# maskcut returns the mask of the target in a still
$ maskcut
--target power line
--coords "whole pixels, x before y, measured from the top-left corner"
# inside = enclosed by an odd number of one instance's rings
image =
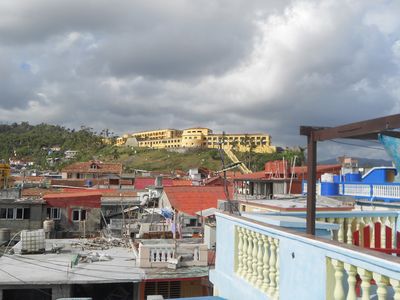
[[[9,258],[20,262],[25,263],[36,266],[55,271],[64,273],[65,271],[66,270],[62,270],[55,268],[54,268],[47,266],[42,265],[31,262],[26,261],[17,258],[13,256],[5,255],[5,256]],[[95,275],[84,274],[72,271],[68,271],[69,274],[79,275],[80,276],[89,277],[97,279],[114,280],[120,280],[117,278],[111,278]],[[132,272],[132,274],[143,274],[141,273],[136,273]],[[97,270],[100,271],[104,271],[102,270]],[[64,267],[66,266],[64,265],[63,265]]]
[[[29,257],[27,257],[21,256],[20,258],[24,260],[30,260],[38,262],[46,263],[55,266],[60,266],[64,267],[67,265],[60,263],[56,263],[60,261],[50,260],[42,260]],[[109,270],[107,270],[99,268],[90,268],[89,266],[85,266],[85,268],[84,269],[96,271],[109,272]],[[142,274],[139,272],[132,272],[122,271],[118,271],[118,273],[127,274]],[[126,266],[116,265],[102,265],[102,267],[124,267]],[[22,263],[22,260],[18,260],[21,261]]]
[[[0,269],[0,271],[4,272],[5,273],[11,277],[25,284],[29,284],[28,283],[21,279],[17,277],[5,270],[4,269]],[[38,291],[48,296],[52,297],[52,294],[50,294],[42,290],[37,288],[33,288],[33,289]]]

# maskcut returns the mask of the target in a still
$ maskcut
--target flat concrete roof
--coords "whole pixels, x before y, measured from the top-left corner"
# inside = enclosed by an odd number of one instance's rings
[[[136,266],[135,256],[130,248],[118,247],[112,247],[106,250],[91,250],[86,248],[83,250],[79,245],[91,240],[79,239],[53,239],[51,240],[46,240],[46,254],[20,254],[20,242],[13,247],[15,254],[11,255],[7,254],[0,257],[0,286],[5,286],[27,284],[33,285],[62,284],[88,284],[105,283],[138,282],[146,280],[189,278],[196,278],[208,276],[209,267],[185,267],[174,270],[165,268],[140,268]],[[96,253],[110,256],[112,260],[97,261],[90,263],[79,262],[76,266],[71,267],[72,262],[78,253],[83,254]],[[59,254],[49,252],[54,244],[65,246]]]
[[[240,203],[251,205],[259,206],[260,208],[264,207],[276,210],[288,210],[286,211],[295,210],[306,210],[307,206],[307,199],[305,196],[289,197],[285,196],[277,199],[257,199],[239,200]],[[317,210],[351,210],[355,207],[346,205],[340,200],[324,196],[316,196],[316,204]]]
[[[306,228],[306,221],[304,218],[292,216],[272,215],[261,214],[253,213],[242,213],[243,217],[249,218],[266,223],[272,225],[290,228]],[[333,230],[338,230],[340,226],[337,224],[321,222],[316,222],[316,229]]]
[[[0,285],[20,285],[21,283],[34,285],[53,284],[77,284],[100,283],[137,282],[142,280],[145,276],[145,271],[135,266],[134,254],[130,249],[121,247],[114,247],[107,250],[84,250],[83,252],[81,247],[73,247],[72,243],[81,241],[83,240],[71,240],[46,240],[46,250],[51,250],[53,242],[59,245],[66,245],[60,254],[51,253],[22,255],[23,254],[3,255],[0,259]],[[88,263],[79,263],[75,266],[71,267],[71,263],[74,257],[79,253],[83,253],[87,254],[90,252],[109,255],[111,260]],[[19,246],[19,243],[15,247],[17,254]]]

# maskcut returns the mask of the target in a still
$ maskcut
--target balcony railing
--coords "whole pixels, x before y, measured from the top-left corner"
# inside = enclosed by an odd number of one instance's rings
[[[179,262],[181,266],[206,266],[208,256],[207,245],[203,244],[184,244],[180,243],[176,247],[174,243],[160,243],[164,240],[158,240],[159,242],[151,243],[151,240],[147,240],[146,244],[140,243],[139,248],[137,262],[139,267],[167,267],[169,262],[172,262],[177,259],[182,259]]]
[[[270,225],[247,218],[225,214],[217,214],[217,249],[215,269],[210,272],[210,278],[214,285],[215,293],[224,298],[233,299],[332,299],[336,300],[349,299],[369,299],[372,295],[380,299],[400,299],[400,258],[347,244],[318,238],[294,231]]]
[[[385,211],[360,211],[338,212],[316,212],[316,220],[319,222],[333,223],[339,225],[339,230],[336,232],[332,232],[332,239],[339,242],[361,246],[369,248],[384,249],[400,249],[400,236],[399,232],[400,226],[399,211]],[[307,213],[301,212],[283,212],[281,213],[268,213],[273,215],[292,216],[305,218]]]
[[[400,184],[398,183],[371,184],[367,183],[346,183],[338,183],[338,194],[345,196],[350,196],[372,200],[384,200],[391,201],[396,200],[400,201]],[[321,196],[321,184],[317,182],[316,190],[317,188],[316,194]],[[303,181],[303,194],[307,194],[307,182]]]

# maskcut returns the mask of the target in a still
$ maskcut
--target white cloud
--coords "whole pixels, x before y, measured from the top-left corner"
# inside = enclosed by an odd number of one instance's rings
[[[305,139],[297,134],[300,125],[335,125],[399,112],[400,72],[399,18],[400,8],[397,1],[348,0],[304,1],[203,1],[199,3],[181,0],[164,3],[149,1],[119,1],[112,5],[107,1],[98,1],[94,7],[83,1],[58,1],[56,10],[53,0],[36,0],[22,5],[14,1],[0,2],[0,70],[7,78],[1,83],[0,110],[4,121],[50,122],[75,127],[85,124],[98,129],[108,128],[120,133],[150,128],[171,127],[208,126],[218,131],[258,131],[270,132],[275,143],[282,145],[304,144]],[[30,72],[21,70],[21,62],[25,62]],[[333,147],[327,147],[327,155],[335,155]]]

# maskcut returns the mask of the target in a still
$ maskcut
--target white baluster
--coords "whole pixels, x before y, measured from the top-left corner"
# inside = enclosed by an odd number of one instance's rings
[[[263,234],[262,240],[263,238],[263,251],[264,249],[263,256],[263,278],[262,291],[266,294],[269,288],[269,250],[270,246],[269,244],[268,237],[264,235]]]
[[[276,275],[276,246],[272,237],[268,237],[268,239],[270,246],[270,253],[269,268],[270,266],[269,273],[269,279],[270,283],[269,284],[268,294],[273,295],[274,295],[276,286],[276,281],[275,283]]]
[[[331,230],[331,239],[333,240],[337,240],[337,232],[336,232],[333,230]],[[333,217],[329,218],[328,219],[328,223],[336,224],[335,219],[336,218],[331,218]]]
[[[362,216],[361,218],[356,218],[356,231],[358,231],[359,239],[359,245],[362,246],[363,246],[363,236],[364,236],[363,234],[364,224]]]
[[[357,299],[356,290],[355,285],[356,287],[357,278],[356,280],[357,268],[354,266],[346,263],[345,262],[344,267],[348,275],[348,280],[347,278],[348,286],[348,291],[346,299],[349,300],[355,300]]]
[[[377,217],[371,217],[372,224],[371,229],[372,227],[371,233],[372,231],[371,240],[371,246],[372,248],[376,248],[375,235],[375,223],[379,222]]]
[[[400,300],[400,280],[390,279],[390,284],[392,285],[394,292],[394,298],[392,299],[396,300]]]
[[[381,228],[381,247],[382,249],[386,249],[386,225],[388,217],[383,216],[381,218],[380,216]]]
[[[377,291],[378,299],[379,300],[386,300],[387,294],[387,287],[389,283],[389,281],[388,277],[385,276],[380,274],[374,273],[373,272],[373,277],[378,287]]]
[[[243,253],[242,258],[243,262],[242,266],[242,270],[239,274],[240,276],[244,278],[246,276],[248,269],[247,263],[248,261],[247,253],[248,245],[248,241],[247,230],[243,228],[242,227],[243,241]]]
[[[365,300],[370,300],[370,290],[371,286],[370,282],[372,278],[372,275],[370,271],[360,268],[358,268],[358,274],[360,275],[362,282],[361,281],[362,298],[360,299]]]
[[[245,279],[249,281],[250,281],[252,274],[253,271],[252,266],[252,253],[253,245],[252,236],[251,233],[253,232],[247,229],[248,242],[247,257],[247,273]]]
[[[353,225],[353,219],[355,219],[351,217],[346,219],[347,228],[346,243],[349,244],[353,244],[353,228],[352,223]]]
[[[157,249],[157,261],[162,261],[162,249]]]
[[[275,298],[278,299],[279,299],[279,289],[280,283],[279,285],[280,273],[280,267],[279,246],[279,239],[274,239],[274,241],[276,248],[276,284]]]
[[[344,241],[344,220],[343,218],[339,218],[338,217],[337,222],[339,225],[340,226],[338,232],[338,242],[339,242],[343,243]]]
[[[252,259],[252,273],[250,281],[253,285],[256,285],[257,279],[257,266],[258,248],[258,242],[256,234],[256,232],[252,231],[253,244]]]
[[[166,249],[165,248],[161,250],[161,260],[160,261],[164,262],[167,260],[165,259],[166,253]]]
[[[391,248],[395,248],[396,238],[396,217],[392,216],[390,218],[389,216],[389,221],[392,235],[391,238],[392,239],[391,244]]]
[[[263,242],[262,239],[262,235],[259,233],[256,234],[258,246],[257,257],[257,276],[256,287],[260,289],[261,289],[263,280],[263,273],[262,275],[263,267],[263,255],[262,246]]]
[[[236,225],[236,230],[238,238],[238,247],[237,245],[238,253],[237,264],[236,268],[236,272],[239,274],[242,272],[243,268],[243,237],[242,228],[237,226]]]
[[[334,296],[334,300],[344,300],[345,298],[343,283],[342,281],[344,273],[343,262],[333,259],[332,260],[332,264],[335,270],[334,276],[335,276]]]

